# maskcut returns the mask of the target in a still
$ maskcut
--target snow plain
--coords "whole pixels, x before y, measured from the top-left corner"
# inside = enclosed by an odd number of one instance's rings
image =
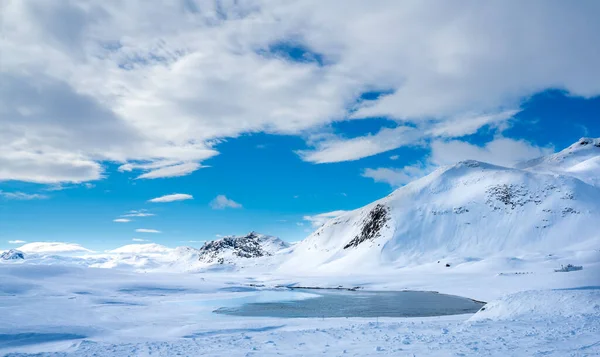
[[[34,355],[67,356],[270,356],[280,355],[303,356],[309,355],[356,356],[376,355],[409,356],[458,356],[462,355],[511,356],[591,356],[600,354],[600,277],[599,252],[579,253],[587,257],[584,270],[567,273],[555,273],[552,269],[562,260],[533,259],[516,263],[510,259],[485,262],[465,263],[440,273],[438,265],[399,269],[366,275],[333,275],[297,276],[260,273],[243,269],[233,272],[169,272],[85,267],[75,264],[39,264],[23,261],[0,264],[0,355],[17,356]],[[277,285],[326,286],[359,286],[369,290],[434,290],[489,301],[485,310],[472,315],[419,318],[381,318],[309,319],[245,318],[213,314],[213,310],[224,305],[227,300],[251,297],[256,291]]]

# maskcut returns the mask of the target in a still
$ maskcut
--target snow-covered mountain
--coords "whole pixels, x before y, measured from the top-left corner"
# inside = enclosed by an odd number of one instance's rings
[[[25,259],[24,253],[18,250],[14,249],[11,249],[7,251],[0,254],[0,260],[21,260]]]
[[[199,249],[199,260],[204,263],[209,264],[237,264],[248,258],[257,258],[271,256],[281,250],[289,247],[289,244],[276,237],[264,235],[254,232],[252,232],[244,236],[228,236],[220,239],[207,242]]]
[[[334,271],[372,271],[383,266],[400,266],[447,261],[457,262],[478,260],[497,255],[516,256],[533,253],[551,254],[555,251],[575,246],[586,247],[596,246],[600,236],[600,187],[595,185],[599,176],[597,170],[600,157],[600,139],[583,139],[559,153],[522,164],[517,168],[502,167],[475,161],[464,161],[452,166],[442,168],[397,190],[388,196],[364,207],[347,213],[329,221],[301,242],[294,246],[281,267],[283,271],[311,270]]]

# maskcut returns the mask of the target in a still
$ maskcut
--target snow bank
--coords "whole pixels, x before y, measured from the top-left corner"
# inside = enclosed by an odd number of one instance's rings
[[[582,316],[587,315],[598,317],[600,314],[600,286],[591,286],[572,289],[548,290],[525,291],[513,294],[507,295],[495,301],[489,303],[471,318],[469,321],[493,320],[522,320],[546,318]]]

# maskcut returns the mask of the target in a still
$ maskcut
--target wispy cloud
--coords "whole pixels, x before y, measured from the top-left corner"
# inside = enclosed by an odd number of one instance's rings
[[[218,195],[216,198],[211,201],[210,206],[214,209],[220,209],[233,208],[235,209],[242,208],[241,204],[232,200],[228,198],[224,195]]]
[[[387,168],[365,169],[362,174],[363,177],[367,177],[372,179],[376,182],[383,182],[388,184],[393,187],[399,187],[423,176],[433,170],[433,168],[425,167],[418,165],[407,166],[400,168]]]
[[[2,197],[9,200],[32,200],[45,199],[49,198],[49,196],[41,194],[31,194],[20,192],[8,192],[0,190],[0,197]]]
[[[144,209],[140,210],[133,210],[121,216],[124,217],[146,217],[155,216],[155,214],[153,213],[149,213],[147,210]]]
[[[119,219],[114,219],[113,222],[120,223],[126,223],[131,221],[130,219],[122,218],[117,218]]]
[[[139,228],[141,229],[136,229],[135,232],[142,233],[161,233],[161,231],[153,229],[149,229]]]
[[[346,161],[352,161],[371,156],[407,145],[413,145],[421,136],[420,132],[412,127],[404,126],[399,126],[393,129],[387,128],[383,128],[376,134],[348,139],[340,137],[328,137],[321,141],[317,141],[315,145],[315,149],[296,151],[304,161],[320,164]]]
[[[187,200],[192,200],[194,196],[187,194],[176,193],[176,194],[165,195],[163,196],[151,199],[147,202],[158,203],[162,203]]]
[[[306,215],[302,218],[306,221],[310,222],[310,223],[313,228],[317,228],[321,226],[329,220],[338,217],[347,212],[348,211],[342,210],[335,210],[337,211],[333,211],[319,214],[315,215]]]
[[[137,242],[146,242],[149,240],[138,238],[132,238],[132,241]]]
[[[11,244],[22,244],[26,243],[26,241],[20,240],[9,240],[8,243]]]
[[[205,167],[200,164],[195,162],[189,162],[170,166],[162,167],[148,172],[141,175],[136,178],[138,179],[152,179],[174,177],[186,176],[203,167]]]

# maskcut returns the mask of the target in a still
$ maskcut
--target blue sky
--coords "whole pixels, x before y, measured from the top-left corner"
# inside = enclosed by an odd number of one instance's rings
[[[559,3],[465,3],[451,7],[441,2],[434,8],[383,1],[372,6],[349,1],[342,16],[336,6],[308,1],[292,4],[189,2],[156,2],[151,10],[144,2],[123,7],[111,2],[11,2],[4,9],[8,15],[0,51],[13,54],[0,60],[0,179],[0,250],[20,245],[14,242],[57,241],[78,243],[95,251],[143,241],[172,245],[193,245],[223,235],[246,233],[253,230],[294,241],[302,239],[332,211],[356,209],[439,167],[469,158],[507,165],[563,149],[583,136],[600,137],[600,47],[594,37],[600,27],[594,16],[599,10],[597,2]],[[148,200],[175,193],[190,195],[192,199],[155,203]],[[134,211],[152,214],[144,217],[125,216]],[[135,232],[139,229],[157,230],[161,233]]]

